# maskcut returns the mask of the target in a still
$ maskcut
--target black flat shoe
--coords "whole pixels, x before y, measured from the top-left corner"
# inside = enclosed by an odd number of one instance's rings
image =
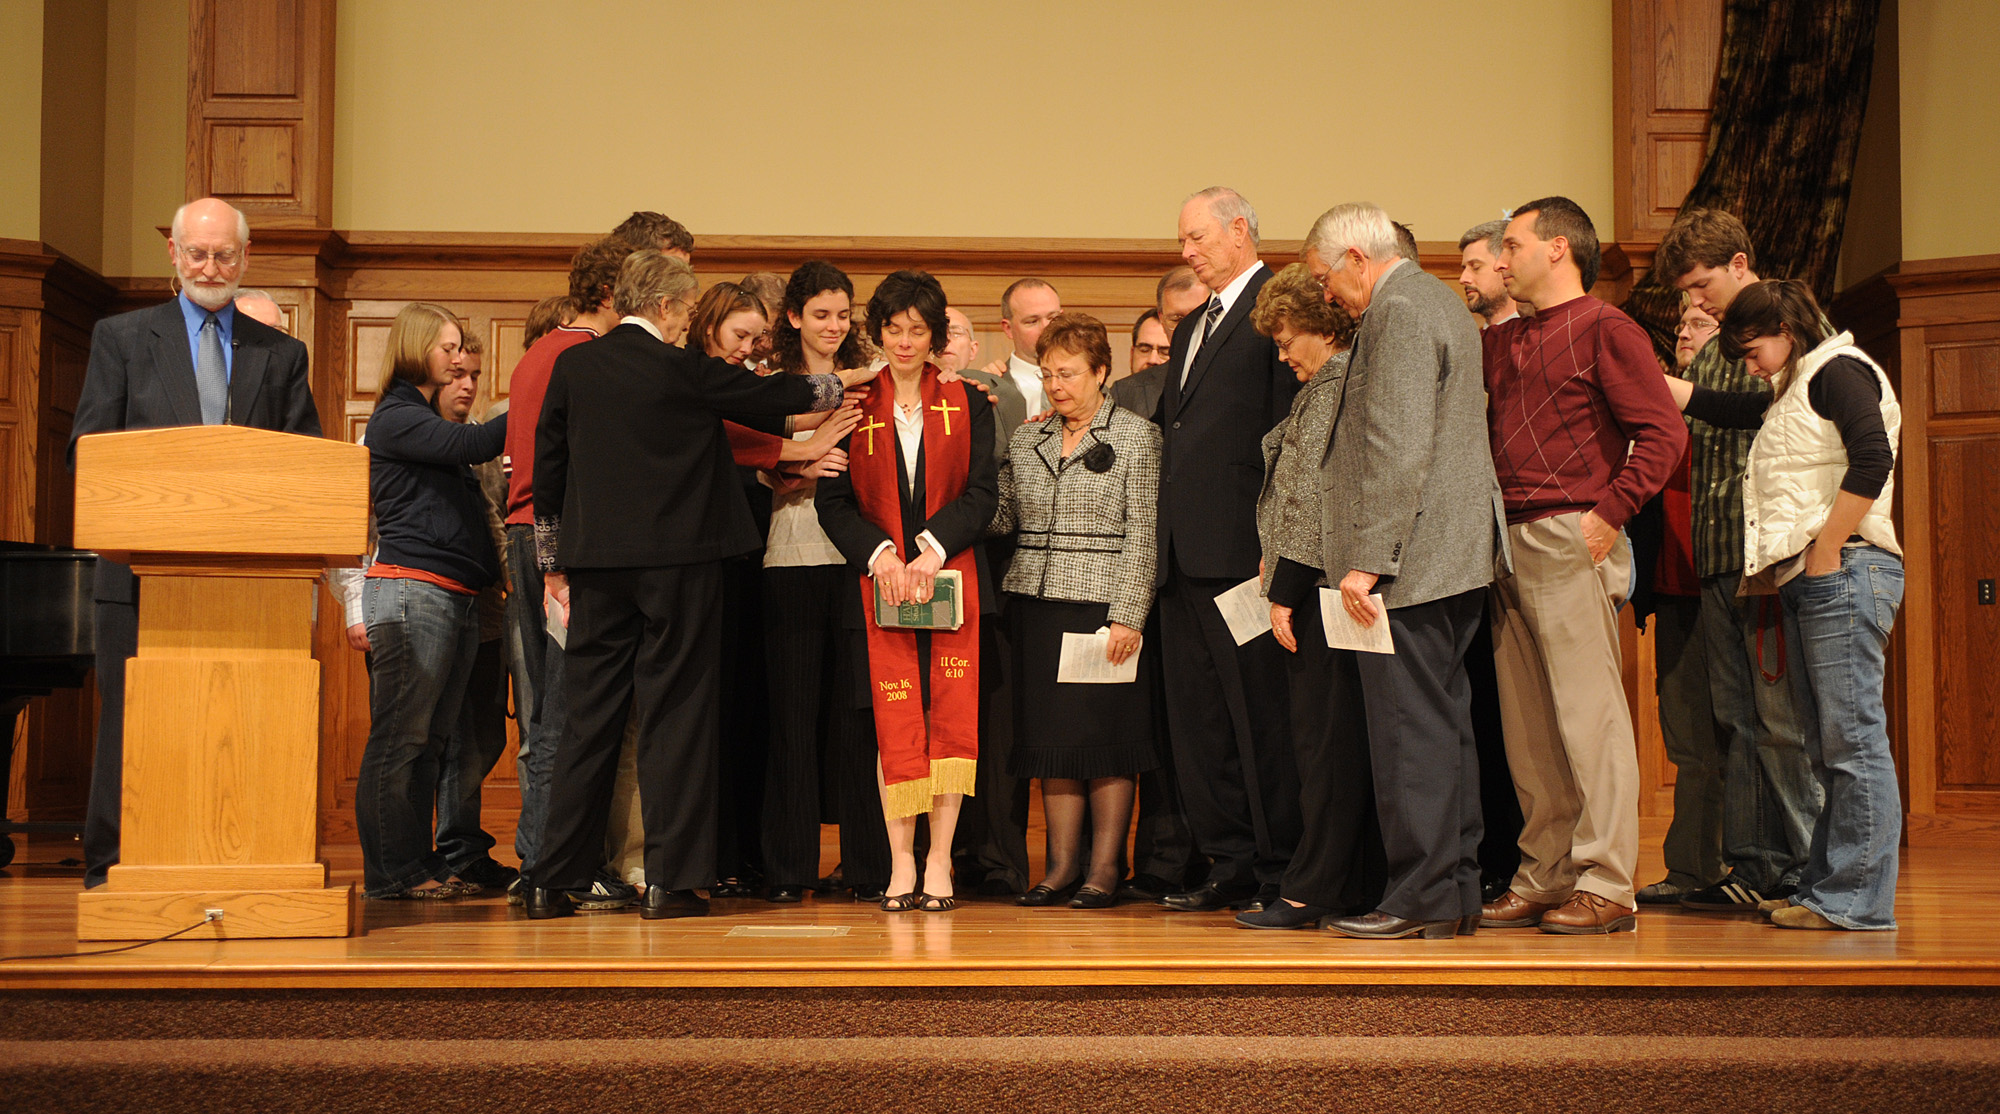
[[[1156,902],[1174,889],[1167,880],[1151,874],[1140,873],[1120,883],[1115,894],[1119,900]]]
[[[779,904],[799,903],[803,901],[806,890],[805,886],[773,886],[765,893],[765,900],[770,903]]]
[[[734,878],[720,880],[708,889],[711,898],[722,899],[744,898],[756,896],[756,888],[748,882]]]
[[[1016,898],[1016,905],[1028,907],[1047,907],[1068,902],[1077,892],[1080,887],[1080,882],[1072,882],[1060,888],[1052,888],[1044,884],[1038,884]]]
[[[527,916],[531,919],[549,919],[571,916],[576,912],[575,905],[566,890],[529,887],[523,900]]]
[[[1257,929],[1280,929],[1284,930],[1310,928],[1332,912],[1329,908],[1312,905],[1297,906],[1279,899],[1260,910],[1243,911],[1236,916],[1235,921],[1240,926]]]
[[[1098,910],[1111,908],[1116,902],[1115,895],[1089,886],[1080,887],[1068,904],[1072,909]]]
[[[1358,917],[1327,918],[1321,927],[1350,937],[1365,939],[1394,939],[1416,936],[1426,939],[1450,939],[1459,933],[1462,917],[1429,922],[1399,918],[1378,910]]]
[[[667,919],[706,916],[710,910],[709,900],[702,898],[696,890],[671,890],[658,886],[648,886],[640,908],[640,916],[645,919]]]
[[[1159,905],[1172,910],[1190,912],[1209,912],[1227,909],[1234,903],[1247,900],[1256,895],[1257,887],[1253,885],[1241,885],[1221,886],[1211,882],[1195,890],[1184,893],[1167,894],[1158,901]]]

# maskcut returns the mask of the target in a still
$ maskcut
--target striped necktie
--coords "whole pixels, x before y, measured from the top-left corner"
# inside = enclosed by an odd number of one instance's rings
[[[1201,330],[1196,342],[1190,349],[1182,371],[1181,384],[1184,388],[1193,363],[1223,314],[1223,305],[1218,295],[1212,296],[1205,314]]]
[[[210,312],[199,333],[198,356],[195,372],[203,424],[222,424],[227,414],[228,376],[219,323],[215,315]]]

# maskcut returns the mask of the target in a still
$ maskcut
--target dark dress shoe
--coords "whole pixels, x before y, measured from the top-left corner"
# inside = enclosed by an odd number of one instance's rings
[[[718,899],[751,897],[756,895],[756,888],[752,883],[734,878],[720,880],[708,889],[711,897]]]
[[[660,886],[648,886],[639,912],[644,919],[666,919],[686,917],[707,916],[710,910],[710,903],[694,890],[670,890]]]
[[[835,867],[828,875],[820,877],[811,888],[820,893],[828,893],[847,888],[842,865],[837,863]]]
[[[1252,910],[1239,913],[1234,920],[1238,925],[1249,928],[1262,929],[1299,929],[1312,927],[1331,912],[1328,908],[1312,905],[1296,906],[1282,900],[1274,900],[1260,910]]]
[[[863,884],[857,884],[852,886],[850,891],[854,900],[861,903],[874,904],[879,903],[886,894],[886,886]]]
[[[1509,892],[1513,876],[1485,878],[1481,887],[1482,903],[1489,904],[1497,902],[1505,893]]]
[[[797,903],[803,902],[807,887],[792,885],[790,886],[773,886],[768,889],[765,895],[767,902],[780,904]]]
[[[1060,888],[1052,888],[1043,884],[1038,884],[1016,898],[1016,905],[1031,907],[1043,907],[1066,903],[1073,897],[1080,887],[1080,882],[1072,882]]]
[[[1230,908],[1242,911],[1258,912],[1267,909],[1273,904],[1279,902],[1281,887],[1277,884],[1263,884],[1258,887],[1254,895],[1247,900],[1232,904]]]
[[[1545,914],[1557,907],[1553,904],[1533,902],[1509,890],[1497,901],[1483,905],[1480,926],[1488,928],[1524,928],[1537,926]]]
[[[1465,936],[1475,935],[1483,914],[1472,914],[1461,917],[1456,935]]]
[[[529,919],[550,919],[575,915],[575,904],[565,890],[528,887],[523,903]]]
[[[1072,909],[1098,910],[1112,908],[1116,901],[1115,895],[1089,886],[1084,886],[1079,888],[1068,904]]]
[[[1427,939],[1449,939],[1458,934],[1462,917],[1430,922],[1400,918],[1378,910],[1358,917],[1328,918],[1323,927],[1350,937],[1366,939],[1394,939],[1417,936]]]
[[[1158,901],[1159,905],[1172,910],[1191,912],[1211,912],[1229,908],[1232,904],[1254,897],[1258,888],[1249,884],[1221,885],[1210,881],[1192,892],[1167,894]]]
[[[1119,884],[1116,893],[1118,899],[1132,901],[1156,902],[1168,893],[1173,891],[1174,887],[1165,879],[1151,874],[1139,873]]]

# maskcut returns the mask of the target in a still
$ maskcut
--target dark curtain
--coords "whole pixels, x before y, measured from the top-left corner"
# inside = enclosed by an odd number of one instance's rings
[[[1757,251],[1760,276],[1804,279],[1824,305],[1831,297],[1860,129],[1868,95],[1880,0],[1728,0],[1706,160],[1681,209],[1721,208],[1741,218]],[[1651,332],[1669,366],[1680,309],[1679,293],[1648,272],[1633,289],[1624,308]]]

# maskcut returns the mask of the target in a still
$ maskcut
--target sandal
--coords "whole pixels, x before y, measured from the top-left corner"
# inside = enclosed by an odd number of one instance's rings
[[[950,895],[932,895],[920,893],[916,895],[915,908],[925,912],[939,913],[952,911],[956,906],[955,897]]]
[[[921,895],[912,892],[899,895],[886,895],[880,899],[879,906],[882,911],[894,913],[911,911],[917,908]]]

